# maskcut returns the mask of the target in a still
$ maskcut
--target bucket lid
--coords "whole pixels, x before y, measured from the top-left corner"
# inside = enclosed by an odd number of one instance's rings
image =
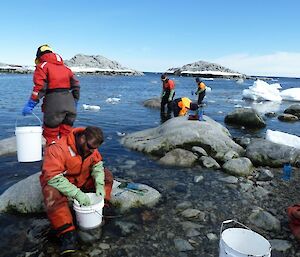
[[[42,127],[40,126],[26,126],[22,127],[17,127],[16,126],[15,131],[21,133],[19,132],[23,133],[21,132],[25,133],[24,132],[26,133],[31,132],[40,132],[42,131]]]

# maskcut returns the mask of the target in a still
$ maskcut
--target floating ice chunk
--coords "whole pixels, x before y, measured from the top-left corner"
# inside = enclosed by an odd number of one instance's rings
[[[266,132],[266,140],[270,141],[274,143],[281,144],[289,146],[300,149],[300,137],[290,134],[278,131],[274,131],[269,129]]]
[[[275,112],[275,113],[279,111],[280,109],[280,103],[278,102],[266,101],[268,102],[264,101],[262,102],[256,103],[258,102],[253,102],[252,107],[254,109],[259,113],[263,114],[271,112]]]
[[[280,94],[283,100],[292,101],[300,101],[300,88],[289,88],[291,89],[287,89],[280,92]]]
[[[122,137],[126,135],[126,133],[124,132],[120,132],[118,131],[116,132],[119,137]]]
[[[244,79],[241,78],[235,81],[237,82],[235,83],[239,84],[243,84],[244,83]]]
[[[270,101],[281,102],[282,98],[278,89],[281,85],[277,83],[269,85],[267,82],[261,80],[257,80],[253,83],[254,84],[248,88],[250,89],[244,89],[243,92],[243,98],[252,99],[252,100],[261,101],[266,100]]]
[[[211,92],[212,91],[211,87],[206,86],[206,92]]]
[[[84,110],[92,110],[96,111],[100,110],[100,106],[94,105],[84,104],[82,105]]]
[[[108,103],[116,104],[117,103],[122,99],[119,98],[114,97],[110,98],[107,98],[106,101]]]

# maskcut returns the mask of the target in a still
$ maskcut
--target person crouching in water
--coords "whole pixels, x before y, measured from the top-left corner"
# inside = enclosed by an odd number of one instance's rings
[[[183,116],[187,114],[189,110],[196,111],[198,110],[198,104],[192,102],[189,98],[185,97],[181,97],[183,98],[178,98],[174,100],[173,101],[173,111],[174,117],[181,116]]]
[[[198,105],[202,105],[202,102],[205,96],[206,92],[206,86],[204,82],[202,81],[197,77],[196,80],[197,85],[197,89],[195,93],[197,96],[198,94]]]
[[[102,130],[100,128],[91,126],[86,128],[74,128],[67,137],[64,137],[48,146],[45,150],[44,158],[40,180],[47,215],[52,227],[61,241],[61,255],[77,251],[77,239],[75,227],[73,219],[68,202],[68,198],[75,199],[82,205],[87,206],[91,204],[90,200],[86,192],[96,192],[97,196],[102,196],[105,200],[106,206],[108,206],[111,195],[113,180],[113,175],[109,170],[103,167],[102,157],[98,150],[104,139]]]

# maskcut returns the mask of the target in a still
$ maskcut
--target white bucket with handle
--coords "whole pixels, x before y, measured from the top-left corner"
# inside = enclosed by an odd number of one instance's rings
[[[81,229],[86,230],[93,229],[101,225],[103,216],[102,213],[104,205],[104,199],[101,195],[97,197],[95,193],[87,193],[90,199],[91,203],[91,205],[87,206],[81,206],[78,201],[74,199],[73,206],[73,208],[75,212],[76,218],[78,225]]]
[[[268,240],[259,234],[253,231],[249,228],[241,223],[235,220],[227,220],[223,222],[220,231],[219,256],[220,257],[271,257],[271,246]],[[234,223],[238,224],[244,228],[233,227],[223,230],[223,224]]]
[[[16,119],[15,130],[16,140],[17,152],[17,156],[18,162],[33,162],[42,160],[42,130],[41,121],[33,112],[33,114],[39,121],[39,126],[17,126],[17,121]]]

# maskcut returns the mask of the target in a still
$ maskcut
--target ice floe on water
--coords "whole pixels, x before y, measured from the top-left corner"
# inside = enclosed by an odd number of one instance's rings
[[[268,129],[266,132],[266,140],[270,141],[274,143],[281,144],[289,146],[300,149],[300,137],[290,134],[279,131],[275,131]]]
[[[268,113],[274,112],[275,113],[279,111],[280,109],[280,102],[264,101],[262,102],[253,102],[252,107],[254,109],[259,113],[263,114]]]
[[[278,83],[268,84],[267,82],[257,79],[253,84],[253,85],[248,88],[243,90],[243,98],[248,99],[250,99],[256,101],[266,101],[281,102],[282,100],[291,101],[300,101],[300,88],[292,88],[284,90],[280,92],[280,89],[282,89],[281,85]]]
[[[82,106],[84,110],[91,110],[96,111],[100,110],[100,106],[96,105],[83,104]]]
[[[248,88],[243,90],[243,98],[250,99],[256,101],[262,101],[264,100],[281,102],[282,98],[280,95],[279,89],[278,88],[278,84],[279,86],[281,85],[277,83],[273,84],[273,85],[261,80],[256,80],[253,84],[253,85]]]
[[[116,97],[109,97],[111,98],[107,98],[105,101],[108,103],[115,104],[119,103],[121,99]]]

